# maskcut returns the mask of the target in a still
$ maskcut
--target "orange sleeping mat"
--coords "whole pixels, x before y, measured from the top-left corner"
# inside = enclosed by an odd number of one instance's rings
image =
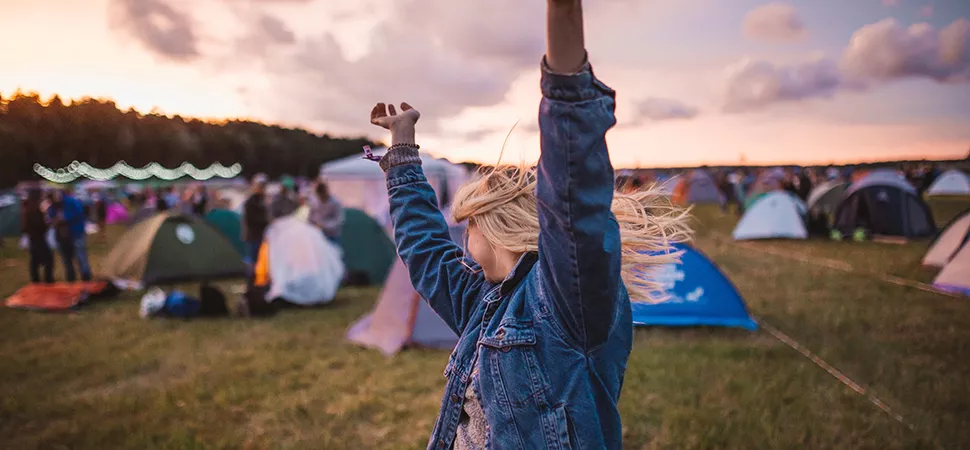
[[[6,306],[13,308],[44,311],[57,311],[68,310],[76,307],[90,296],[101,294],[107,289],[109,283],[102,281],[88,282],[43,284],[30,284],[22,288],[6,299]]]

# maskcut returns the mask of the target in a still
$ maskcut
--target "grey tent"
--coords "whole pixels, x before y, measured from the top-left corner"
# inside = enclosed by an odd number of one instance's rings
[[[363,317],[348,330],[347,339],[361,345],[378,349],[388,356],[395,354],[406,346],[415,345],[432,348],[451,349],[457,342],[457,335],[428,305],[413,288],[408,271],[400,258],[396,258],[384,286],[374,310]],[[461,243],[465,227],[456,226],[451,229],[452,240]]]
[[[806,203],[810,211],[816,211],[825,214],[833,214],[844,197],[848,186],[847,184],[836,180],[832,180],[823,183],[815,187],[811,192]]]
[[[719,203],[723,201],[722,196],[719,189],[711,175],[705,170],[697,169],[692,171],[686,176],[682,176],[678,187],[675,188],[675,200],[681,203],[694,204]]]

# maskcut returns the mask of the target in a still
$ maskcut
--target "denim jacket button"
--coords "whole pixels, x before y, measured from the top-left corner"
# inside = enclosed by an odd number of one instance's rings
[[[458,398],[457,394],[452,394],[451,397],[451,401],[457,403],[459,400],[459,396]]]
[[[511,346],[505,346],[507,347],[503,347],[499,350],[506,353],[510,351],[511,350]]]
[[[445,448],[446,445],[444,440],[442,439],[440,439],[439,442],[439,448]]]
[[[505,334],[505,332],[504,328],[499,328],[497,331],[496,338],[501,341]]]

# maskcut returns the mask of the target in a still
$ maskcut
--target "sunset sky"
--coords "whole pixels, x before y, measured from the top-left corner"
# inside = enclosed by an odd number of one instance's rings
[[[505,151],[505,160],[537,157],[538,64],[544,48],[544,0],[353,0],[0,0],[0,93],[7,97],[18,89],[71,98],[86,96],[112,98],[123,108],[209,118],[242,117],[338,135],[365,135],[382,140],[386,136],[366,122],[373,103],[408,101],[423,113],[418,136],[423,150],[454,160],[496,161],[507,132],[519,121]],[[970,0],[794,0],[787,2],[742,0],[592,0],[586,2],[588,48],[597,76],[617,90],[619,124],[609,135],[614,164],[619,167],[751,163],[828,163],[916,157],[964,157],[970,150]]]

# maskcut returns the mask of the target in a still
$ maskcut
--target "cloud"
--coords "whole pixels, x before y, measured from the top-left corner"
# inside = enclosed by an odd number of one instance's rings
[[[803,37],[806,33],[805,27],[794,6],[790,4],[781,2],[776,2],[761,6],[749,12],[745,18],[743,26],[743,32],[748,38],[770,41],[792,41]]]
[[[776,103],[792,102],[816,98],[830,98],[839,90],[854,87],[859,87],[846,82],[836,63],[828,59],[819,58],[814,60],[792,65],[776,65],[770,62],[745,59],[727,69],[725,97],[723,107],[726,112],[742,112],[760,109]]]
[[[290,44],[295,42],[296,38],[292,30],[289,29],[285,23],[278,18],[274,16],[266,14],[262,14],[258,17],[255,29],[255,35],[264,37],[271,42],[283,44]]]
[[[241,0],[243,1],[248,1],[255,4],[300,4],[311,3],[316,0]],[[239,1],[239,0],[224,0],[228,2]]]
[[[154,53],[166,58],[179,61],[191,60],[199,56],[198,41],[191,18],[188,14],[161,0],[113,0],[111,7],[115,15],[112,21],[113,26],[129,34]]]
[[[862,27],[854,33],[838,64],[831,60],[822,58],[794,65],[778,65],[764,61],[745,60],[727,69],[724,110],[728,112],[739,112],[760,109],[776,103],[791,102],[820,98],[829,98],[843,91],[853,91],[905,78],[924,78],[943,83],[970,83],[970,20],[960,19],[939,30],[924,22],[904,28],[891,18]]]
[[[905,28],[892,19],[887,19],[864,27],[852,36],[850,43],[843,55],[842,66],[851,76],[883,81],[906,78],[927,78],[940,82],[970,82],[970,21],[960,18],[938,32],[932,25],[921,23]]]
[[[926,5],[920,8],[920,15],[924,17],[932,17],[934,14],[934,9],[933,5]]]
[[[637,118],[635,122],[640,123],[644,121],[657,121],[676,120],[691,119],[697,116],[699,112],[697,108],[685,104],[676,100],[651,97],[637,102],[636,107]]]
[[[513,83],[526,69],[536,69],[544,49],[543,23],[544,5],[537,2],[522,3],[518,0],[497,0],[484,4],[468,4],[446,0],[402,0],[389,5],[391,13],[370,32],[370,47],[362,57],[349,58],[333,35],[326,33],[308,39],[299,45],[296,57],[273,75],[281,91],[288,91],[305,99],[300,113],[318,121],[355,126],[366,125],[365,115],[374,103],[407,101],[423,112],[422,127],[436,129],[439,120],[454,116],[466,108],[491,106],[503,102]]]
[[[882,0],[882,2],[883,6],[888,7],[892,7],[898,5],[898,0]]]

